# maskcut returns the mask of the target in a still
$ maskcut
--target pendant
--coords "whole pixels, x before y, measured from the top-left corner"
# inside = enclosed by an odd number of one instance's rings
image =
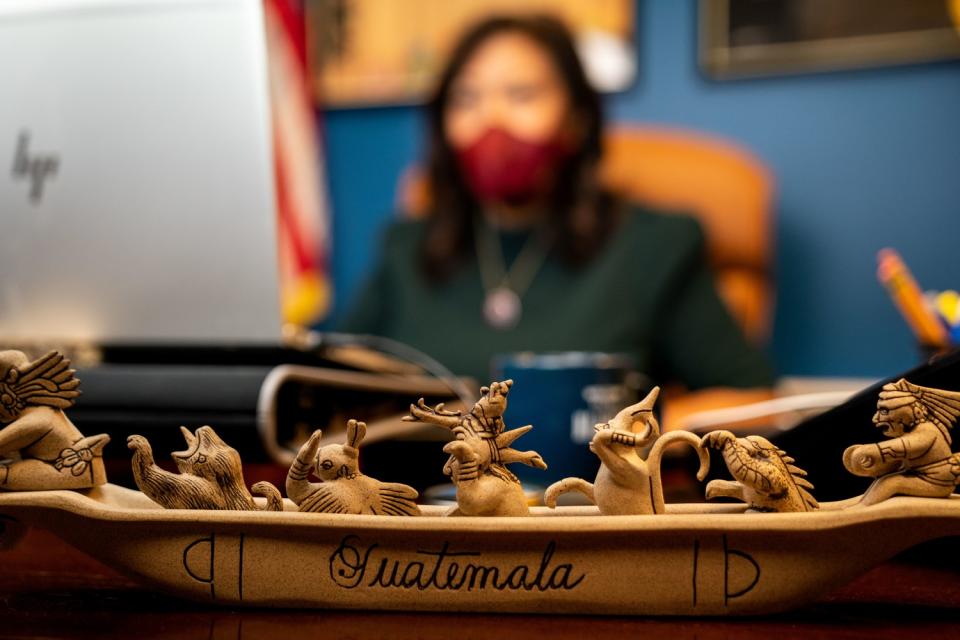
[[[519,321],[522,313],[522,305],[520,297],[513,291],[506,287],[497,287],[486,294],[483,307],[483,313],[487,324],[496,329],[505,330],[515,327]]]

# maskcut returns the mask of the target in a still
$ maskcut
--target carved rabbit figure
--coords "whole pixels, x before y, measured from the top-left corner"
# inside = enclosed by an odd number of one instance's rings
[[[189,448],[184,451],[170,453],[180,472],[180,474],[167,472],[156,465],[149,442],[143,436],[131,435],[128,439],[128,448],[134,451],[132,462],[134,479],[139,489],[152,500],[169,509],[242,510],[258,510],[256,505],[244,482],[241,460],[237,451],[228,445],[208,426],[202,426],[193,434],[185,427],[180,428]],[[283,511],[283,503],[279,491],[269,482],[257,482],[252,488],[253,492],[267,497],[267,511]]]
[[[352,419],[348,423],[346,443],[319,447],[322,432],[317,429],[301,448],[295,461],[289,470],[286,482],[287,495],[299,508],[300,512],[308,512],[413,516],[419,515],[420,511],[415,503],[418,493],[411,487],[397,483],[385,483],[361,473],[359,469],[359,444],[366,435],[366,424]],[[312,483],[307,479],[311,471],[320,479],[321,483]]]
[[[655,387],[641,402],[623,409],[609,422],[595,425],[595,434],[589,446],[600,459],[601,465],[593,484],[579,478],[566,478],[550,486],[544,494],[544,504],[555,509],[558,496],[571,490],[582,493],[597,506],[603,515],[662,514],[665,510],[660,471],[660,466],[663,450],[673,442],[684,442],[696,448],[700,462],[698,479],[702,480],[709,470],[709,454],[700,447],[700,439],[692,433],[677,430],[661,436],[659,424],[652,412],[659,393],[659,387]],[[653,441],[654,443],[647,458],[641,458],[640,449]]]

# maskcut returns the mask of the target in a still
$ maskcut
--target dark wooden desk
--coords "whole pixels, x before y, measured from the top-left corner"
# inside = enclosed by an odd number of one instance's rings
[[[0,637],[149,638],[181,637],[202,639],[281,638],[317,637],[339,639],[376,637],[468,640],[472,638],[495,637],[499,640],[546,638],[554,640],[669,636],[673,639],[695,638],[702,640],[734,638],[787,640],[794,637],[889,638],[919,637],[922,633],[935,640],[960,636],[960,572],[954,559],[947,568],[893,561],[879,567],[811,607],[783,615],[743,619],[652,619],[573,616],[491,615],[246,609],[215,609],[168,597],[145,589],[44,531],[32,529],[15,549],[0,552]]]

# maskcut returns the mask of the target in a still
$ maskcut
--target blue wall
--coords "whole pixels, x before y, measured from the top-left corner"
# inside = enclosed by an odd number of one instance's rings
[[[783,374],[886,376],[914,365],[918,357],[910,333],[875,279],[875,253],[885,245],[898,248],[924,288],[960,288],[960,62],[720,83],[701,78],[696,65],[696,1],[650,0],[638,2],[640,77],[633,89],[607,98],[612,121],[656,123],[700,129],[741,141],[772,167],[779,183],[777,243],[778,297],[772,353]],[[380,227],[391,217],[398,174],[420,152],[421,120],[415,108],[330,111],[323,114],[334,215],[334,276],[339,314],[373,260]]]

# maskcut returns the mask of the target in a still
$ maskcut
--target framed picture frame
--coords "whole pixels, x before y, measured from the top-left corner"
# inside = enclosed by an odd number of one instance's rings
[[[494,13],[545,13],[557,16],[571,28],[588,75],[600,91],[624,90],[634,82],[637,65],[635,38],[635,0],[508,0],[306,0],[308,62],[314,94],[318,102],[326,108],[370,107],[422,103],[431,90],[451,48],[470,24]]]
[[[704,75],[715,80],[828,71],[926,62],[960,58],[960,3],[956,0],[699,0],[699,63]]]

